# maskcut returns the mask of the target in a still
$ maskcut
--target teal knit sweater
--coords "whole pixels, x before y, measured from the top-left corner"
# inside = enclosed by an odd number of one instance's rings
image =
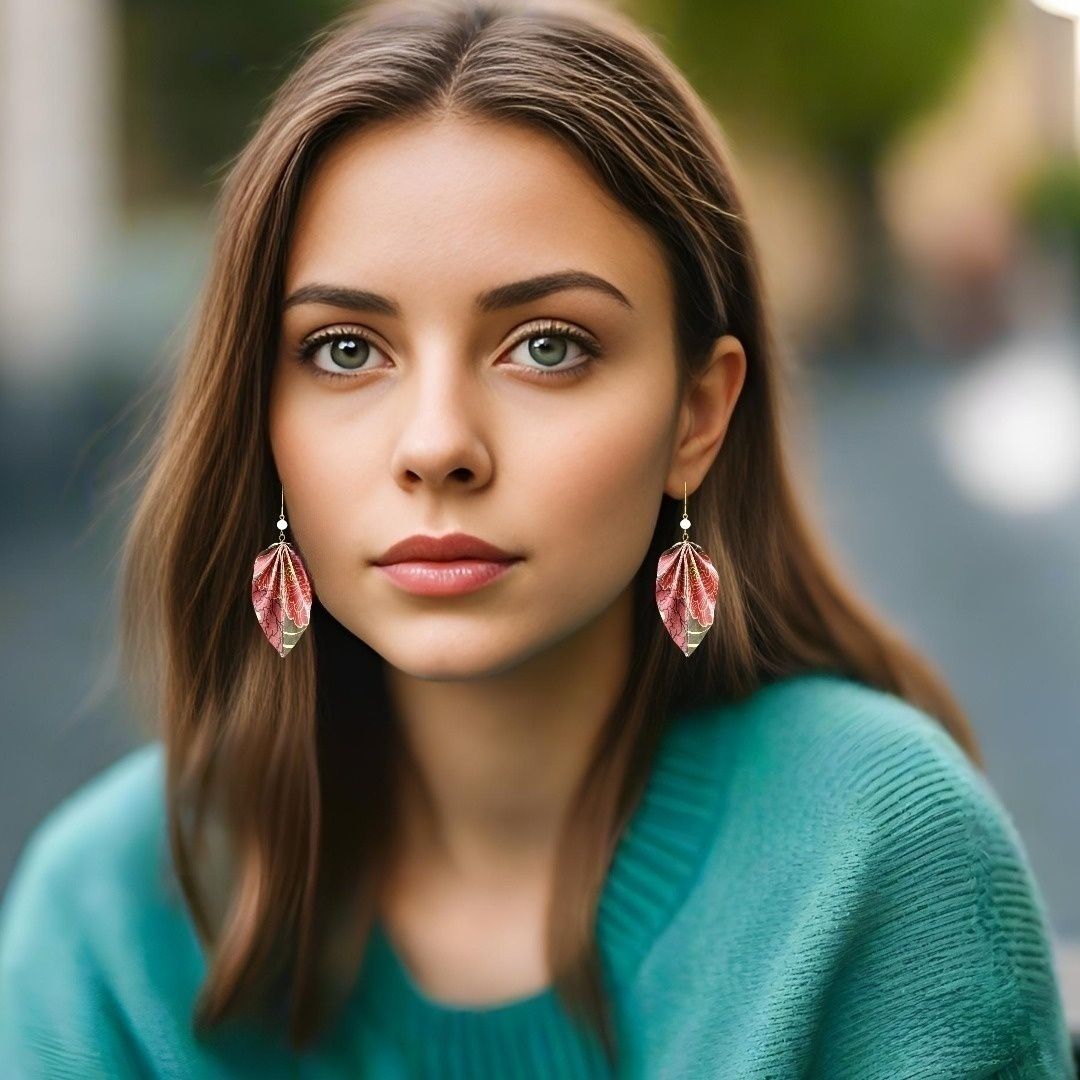
[[[892,695],[829,673],[782,678],[740,702],[699,708],[672,718],[644,794],[618,846],[601,898],[595,927],[624,1055],[618,1075],[643,1080],[718,1078],[1064,1078],[1072,1075],[1061,997],[1049,951],[1046,910],[1015,827],[994,792],[932,718]],[[300,1056],[260,1030],[233,1025],[200,1042],[190,1031],[190,1010],[207,965],[169,867],[164,826],[162,745],[154,741],[132,752],[71,795],[42,821],[23,850],[0,912],[0,1077],[21,1078],[331,1078],[497,1080],[585,1078],[609,1075],[592,1032],[573,1023],[551,989],[484,1007],[458,1007],[425,994],[378,923],[353,990],[328,1035]]]

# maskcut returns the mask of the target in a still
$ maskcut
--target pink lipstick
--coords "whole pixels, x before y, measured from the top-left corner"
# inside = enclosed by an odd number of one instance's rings
[[[473,592],[505,574],[521,557],[466,533],[453,533],[441,537],[414,535],[394,544],[372,563],[398,586],[412,594],[426,596],[454,596]]]

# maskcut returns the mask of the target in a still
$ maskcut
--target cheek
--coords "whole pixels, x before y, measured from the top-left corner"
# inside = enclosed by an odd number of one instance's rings
[[[564,582],[581,591],[582,596],[606,593],[613,598],[637,572],[651,540],[668,468],[671,449],[670,410],[662,394],[627,391],[613,407],[609,402],[594,412],[562,442],[563,451],[548,456],[526,486],[531,493],[536,555],[560,563]]]

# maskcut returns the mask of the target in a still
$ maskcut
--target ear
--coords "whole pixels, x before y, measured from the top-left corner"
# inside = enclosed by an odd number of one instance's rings
[[[711,466],[721,447],[731,415],[745,379],[747,361],[742,343],[732,335],[724,335],[716,340],[705,366],[687,386],[681,406],[671,465],[664,490],[673,498],[683,498],[684,482],[689,493],[695,491]]]

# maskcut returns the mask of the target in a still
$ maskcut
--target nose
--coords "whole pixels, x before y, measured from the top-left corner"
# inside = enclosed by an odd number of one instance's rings
[[[481,487],[488,482],[492,471],[492,455],[484,420],[490,409],[485,410],[484,389],[471,365],[447,348],[429,350],[425,356],[415,358],[407,375],[394,389],[399,420],[392,458],[392,471],[397,483],[407,491],[425,486],[435,490],[467,490]]]

